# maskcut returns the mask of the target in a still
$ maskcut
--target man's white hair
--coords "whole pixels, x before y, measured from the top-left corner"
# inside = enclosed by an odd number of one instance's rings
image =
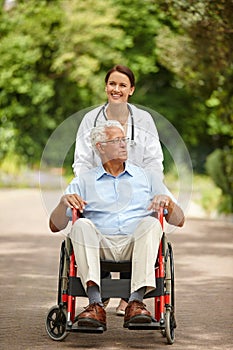
[[[101,123],[94,127],[91,131],[91,136],[90,134],[91,139],[91,143],[94,150],[99,154],[98,150],[96,149],[96,145],[98,142],[102,142],[106,140],[107,135],[106,134],[108,129],[115,127],[119,128],[124,134],[124,129],[118,120],[109,120],[108,121]]]

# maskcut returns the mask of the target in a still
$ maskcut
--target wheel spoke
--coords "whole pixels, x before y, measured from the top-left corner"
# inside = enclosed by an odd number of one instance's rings
[[[67,336],[66,327],[66,315],[64,310],[58,306],[55,306],[49,310],[46,321],[46,329],[49,336],[54,340],[62,340]]]

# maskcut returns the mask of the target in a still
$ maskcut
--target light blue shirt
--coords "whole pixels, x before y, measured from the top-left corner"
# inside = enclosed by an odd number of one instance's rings
[[[154,196],[158,194],[164,194],[169,196],[173,199],[172,195],[161,180],[157,181],[150,172],[126,162],[124,171],[116,177],[106,172],[102,165],[88,170],[72,180],[65,193],[70,194],[76,193],[86,200],[87,204],[83,212],[84,217],[90,219],[101,233],[107,235],[113,235],[120,234],[125,235],[132,234],[135,230],[139,222],[146,216],[151,215],[152,211],[146,210]],[[67,209],[67,216],[71,216],[71,210]]]

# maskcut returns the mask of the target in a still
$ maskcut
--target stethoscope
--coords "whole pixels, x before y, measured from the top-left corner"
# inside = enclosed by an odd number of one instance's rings
[[[127,106],[130,114],[131,120],[131,135],[130,146],[135,146],[136,144],[135,140],[134,139],[134,121],[133,112],[131,107],[128,103]],[[96,127],[97,121],[102,112],[105,119],[106,120],[108,120],[105,111],[105,107],[107,106],[108,102],[106,102],[101,108],[98,112],[95,118],[94,123],[94,127]]]

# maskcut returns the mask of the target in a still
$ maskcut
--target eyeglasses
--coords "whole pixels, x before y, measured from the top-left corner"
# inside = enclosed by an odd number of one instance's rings
[[[100,142],[101,143],[105,143],[116,144],[120,144],[121,142],[126,143],[128,143],[130,139],[129,137],[125,137],[119,138],[119,137],[111,140],[108,140]]]

